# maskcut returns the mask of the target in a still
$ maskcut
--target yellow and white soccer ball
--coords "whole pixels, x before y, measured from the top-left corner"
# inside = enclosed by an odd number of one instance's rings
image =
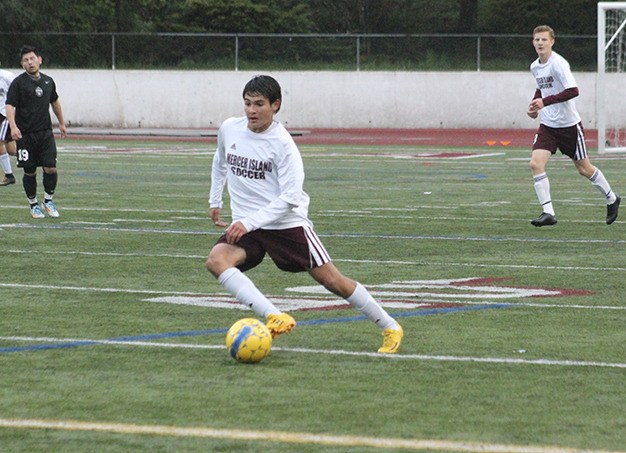
[[[264,359],[270,352],[272,341],[271,333],[265,324],[258,320],[253,318],[244,318],[233,324],[226,334],[226,345],[230,356],[239,362],[246,363],[257,363]]]

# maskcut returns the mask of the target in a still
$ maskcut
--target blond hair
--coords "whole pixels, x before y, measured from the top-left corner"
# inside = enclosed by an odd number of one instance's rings
[[[555,33],[553,29],[550,26],[546,25],[541,25],[534,28],[533,32],[533,36],[538,33],[548,32],[550,36],[554,41],[555,37]]]

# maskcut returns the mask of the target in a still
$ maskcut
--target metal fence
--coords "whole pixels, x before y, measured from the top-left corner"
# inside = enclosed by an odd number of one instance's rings
[[[217,70],[322,70],[370,71],[374,70],[397,71],[488,71],[527,70],[531,61],[536,57],[529,35],[509,34],[231,34],[197,33],[12,33],[0,32],[0,61],[3,67],[14,67],[19,65],[18,49],[25,43],[40,48],[47,67],[95,69],[194,69]],[[557,37],[555,50],[565,56],[575,71],[596,71],[596,35],[562,35]]]

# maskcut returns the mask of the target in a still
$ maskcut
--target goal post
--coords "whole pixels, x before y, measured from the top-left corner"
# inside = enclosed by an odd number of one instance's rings
[[[597,42],[597,74],[596,97],[596,122],[598,134],[598,153],[603,154],[614,152],[626,152],[626,103],[623,95],[626,84],[626,2],[598,2],[597,7],[597,21],[598,25]]]

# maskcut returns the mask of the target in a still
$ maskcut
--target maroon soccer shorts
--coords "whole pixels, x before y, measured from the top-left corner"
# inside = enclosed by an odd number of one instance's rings
[[[331,261],[330,257],[316,233],[309,227],[297,227],[281,230],[271,230],[261,229],[245,234],[235,245],[242,248],[246,251],[246,261],[237,268],[243,272],[255,267],[261,263],[266,253],[269,255],[279,269],[289,272],[300,272],[307,271]],[[226,235],[222,235],[216,243],[227,243]]]

